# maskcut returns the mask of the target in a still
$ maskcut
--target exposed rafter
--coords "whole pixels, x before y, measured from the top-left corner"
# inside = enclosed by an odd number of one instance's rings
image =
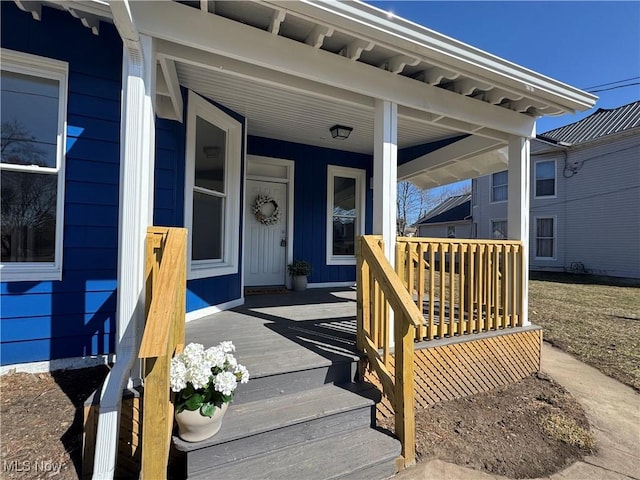
[[[354,61],[359,59],[363,51],[368,51],[372,50],[375,44],[371,42],[360,39],[355,39],[341,51],[342,55]]]
[[[42,17],[41,12],[42,2],[38,1],[15,0],[15,4],[23,11],[31,13],[34,20],[40,21]]]
[[[93,15],[77,9],[65,5],[65,9],[74,17],[81,21],[82,25],[90,29],[95,36],[99,35],[99,26],[100,22],[99,18]]]
[[[314,47],[315,48],[319,48],[322,46],[325,37],[329,37],[334,34],[334,29],[323,25],[316,25],[312,31],[305,40],[305,43]]]
[[[183,101],[178,78],[174,61],[165,57],[158,57],[158,61],[162,75],[161,86],[167,92],[162,96],[169,99],[169,103],[163,99],[156,103],[156,113],[163,118],[173,119],[182,122],[183,116]],[[156,84],[160,84],[159,78]],[[160,93],[157,85],[157,93]]]
[[[401,73],[404,69],[406,65],[415,66],[419,64],[420,60],[416,58],[403,55],[397,55],[387,60],[379,67],[396,74]]]
[[[273,14],[271,18],[268,30],[274,35],[278,35],[279,33],[280,27],[286,16],[286,12],[283,10],[274,10]]]
[[[418,74],[415,78],[431,85],[437,85],[446,79],[450,80],[454,80],[461,76],[459,73],[448,70],[438,67],[433,67]]]

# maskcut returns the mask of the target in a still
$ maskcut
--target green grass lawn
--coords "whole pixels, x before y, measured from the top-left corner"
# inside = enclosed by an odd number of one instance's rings
[[[606,374],[640,391],[640,282],[634,283],[619,281],[604,282],[593,277],[564,274],[532,274],[529,295],[529,317],[531,322],[544,327],[544,339],[596,368]]]

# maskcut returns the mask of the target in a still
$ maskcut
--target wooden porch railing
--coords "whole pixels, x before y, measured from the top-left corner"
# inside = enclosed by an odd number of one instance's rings
[[[415,463],[414,363],[414,347],[415,329],[422,324],[422,315],[400,279],[384,256],[381,237],[371,236],[361,236],[357,242],[357,345],[359,350],[366,353],[370,366],[377,374],[384,392],[394,406],[396,434],[402,445],[402,453],[405,467]],[[392,359],[389,335],[390,309],[394,312],[394,350]],[[395,375],[390,372],[392,361]]]
[[[173,419],[173,406],[170,400],[170,362],[174,354],[183,351],[185,338],[186,249],[187,230],[182,228],[150,227],[147,232],[145,269],[146,279],[146,323],[138,358],[144,359],[144,381],[141,474],[141,479],[158,479],[167,477],[167,467]]]
[[[416,340],[421,341],[516,327],[521,326],[523,275],[523,251],[521,242],[502,240],[481,240],[426,238],[398,238],[396,248],[396,272],[414,298],[415,303],[426,319],[416,330]]]

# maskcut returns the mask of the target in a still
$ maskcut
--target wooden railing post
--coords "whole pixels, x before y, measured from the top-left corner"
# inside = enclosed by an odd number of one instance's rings
[[[180,228],[149,227],[147,237],[146,261],[147,289],[145,303],[147,314],[147,319],[138,357],[145,360],[145,370],[143,406],[141,469],[140,479],[157,479],[166,478],[173,419],[173,405],[170,400],[170,362],[175,352],[183,349],[185,334],[186,260],[186,246],[187,230]]]
[[[404,458],[405,468],[415,464],[415,424],[414,401],[414,348],[415,328],[397,311],[395,325],[395,345],[396,349],[395,356],[395,431],[402,444],[402,454]]]
[[[358,351],[364,352],[364,337],[365,333],[364,324],[365,310],[368,313],[370,303],[369,298],[369,288],[365,289],[364,278],[366,277],[367,288],[369,282],[368,273],[364,274],[365,263],[362,253],[362,237],[358,237],[356,240],[356,301],[356,322],[357,327],[356,338],[356,347]]]

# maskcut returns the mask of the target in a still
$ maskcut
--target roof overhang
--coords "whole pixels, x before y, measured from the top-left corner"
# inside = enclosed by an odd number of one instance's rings
[[[158,62],[156,112],[161,117],[181,120],[182,108],[180,86],[184,86],[225,105],[248,118],[248,134],[364,153],[373,153],[373,112],[376,98],[398,104],[398,143],[400,148],[438,141],[467,133],[469,140],[420,160],[426,165],[419,171],[414,161],[412,173],[402,166],[403,176],[422,186],[452,182],[502,169],[505,157],[500,152],[511,136],[535,137],[535,118],[592,108],[596,97],[453,39],[358,1],[299,0],[295,2],[275,0],[219,2],[202,0],[186,2],[166,1],[128,2],[131,19],[138,33],[154,37]],[[104,21],[111,21],[112,15],[108,3],[97,1],[55,1],[46,3]],[[355,128],[350,138],[338,143],[329,134],[329,126],[339,123]]]

